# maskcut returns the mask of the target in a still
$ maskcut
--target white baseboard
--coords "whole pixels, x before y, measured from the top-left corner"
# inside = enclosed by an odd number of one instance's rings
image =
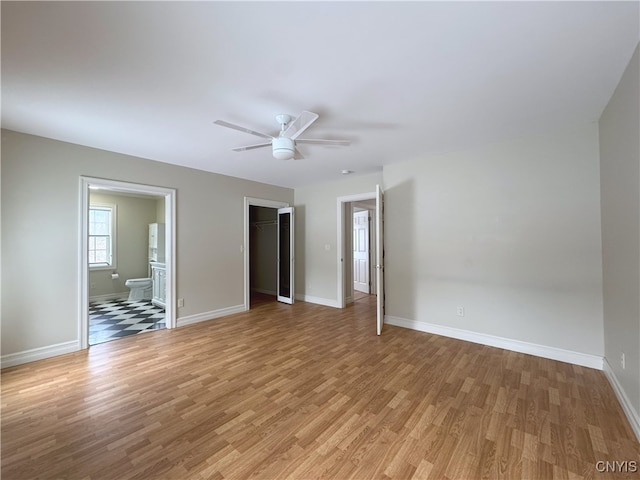
[[[339,308],[337,300],[323,298],[321,297],[316,297],[308,295],[300,294],[296,294],[294,299],[310,303],[318,304],[335,308]]]
[[[99,295],[91,296],[89,298],[89,302],[100,302],[112,300],[126,300],[129,296],[129,292],[122,292],[120,293],[115,293]]]
[[[15,353],[4,355],[0,358],[1,367],[4,368],[44,359],[80,350],[79,341],[75,340],[58,344],[37,348]]]
[[[345,304],[349,304],[354,302],[354,298],[353,296],[349,296],[345,298]]]
[[[631,402],[616,376],[608,361],[605,356],[603,370],[611,385],[620,403],[633,431],[640,442],[640,413],[635,410]]]
[[[246,311],[244,305],[238,305],[234,306],[228,307],[212,311],[177,318],[177,327],[193,324],[221,317]]]
[[[531,343],[450,327],[391,316],[385,316],[385,323],[388,324],[420,331],[458,339],[480,344],[532,355],[573,364],[601,370],[603,369],[603,358],[599,356]]]

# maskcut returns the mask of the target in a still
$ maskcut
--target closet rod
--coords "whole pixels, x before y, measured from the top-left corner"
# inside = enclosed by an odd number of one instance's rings
[[[275,225],[277,224],[277,220],[271,220],[267,221],[263,221],[251,222],[250,225],[253,226]]]

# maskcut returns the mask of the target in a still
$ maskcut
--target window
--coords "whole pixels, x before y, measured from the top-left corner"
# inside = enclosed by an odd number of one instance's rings
[[[89,210],[89,239],[88,256],[90,268],[115,268],[115,205],[90,205]]]

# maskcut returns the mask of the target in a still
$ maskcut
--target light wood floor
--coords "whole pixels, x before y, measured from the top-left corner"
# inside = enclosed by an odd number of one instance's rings
[[[303,303],[292,306],[262,302],[249,312],[172,330],[161,330],[94,346],[88,350],[2,370],[2,479],[60,478],[71,479],[329,479],[473,479],[478,478],[529,479],[638,478],[639,473],[597,473],[597,461],[637,461],[640,448],[604,375],[599,371],[390,326],[378,338],[375,334],[373,295],[367,303],[360,301],[343,310]]]

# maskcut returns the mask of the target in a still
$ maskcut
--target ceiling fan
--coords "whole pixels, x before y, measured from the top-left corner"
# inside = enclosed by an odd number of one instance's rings
[[[274,136],[259,132],[243,127],[221,120],[215,120],[215,124],[247,133],[260,137],[269,139],[268,142],[233,148],[233,151],[242,151],[271,146],[273,155],[276,159],[287,160],[292,158],[299,159],[304,158],[296,147],[296,144],[343,145],[345,146],[351,143],[347,140],[309,139],[302,139],[297,138],[318,119],[319,115],[312,112],[304,111],[292,122],[292,116],[285,114],[276,115],[276,120],[281,128],[278,136]]]

